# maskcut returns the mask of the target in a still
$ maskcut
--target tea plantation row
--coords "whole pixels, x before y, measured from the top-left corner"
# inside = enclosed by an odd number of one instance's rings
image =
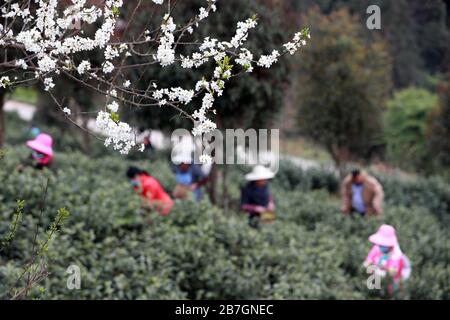
[[[156,217],[150,226],[139,212],[139,200],[133,193],[123,173],[131,162],[116,156],[108,156],[91,159],[77,153],[58,153],[56,159],[58,174],[26,170],[20,174],[14,170],[19,160],[28,154],[24,147],[8,148],[6,156],[0,164],[0,237],[8,232],[17,197],[25,200],[24,220],[10,248],[0,255],[0,297],[7,298],[7,293],[30,254],[35,227],[39,222],[39,205],[46,179],[51,176],[43,219],[40,223],[42,229],[50,224],[58,208],[66,207],[71,213],[61,232],[49,248],[48,263],[51,274],[42,285],[46,291],[33,290],[30,297],[57,299],[207,299],[304,299],[353,299],[380,298],[379,291],[366,289],[367,274],[361,264],[370,247],[367,238],[382,223],[390,223],[397,228],[402,249],[412,261],[413,273],[399,298],[450,299],[450,247],[448,218],[450,214],[450,188],[444,181],[421,179],[405,182],[381,176],[386,189],[386,213],[380,220],[343,217],[339,212],[339,200],[336,195],[338,180],[333,174],[317,170],[304,172],[288,163],[282,163],[281,170],[271,186],[277,206],[277,221],[272,225],[257,231],[248,227],[246,217],[234,210],[225,211],[208,203],[177,202],[169,217]],[[156,160],[151,162],[136,162],[160,180],[164,187],[170,190],[175,183],[166,160]],[[68,275],[65,269],[74,264],[81,268],[81,290],[68,290],[66,283]],[[229,193],[237,200],[243,169],[229,168]]]

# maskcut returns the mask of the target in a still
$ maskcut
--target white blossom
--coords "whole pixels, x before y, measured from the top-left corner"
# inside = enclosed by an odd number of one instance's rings
[[[78,65],[77,70],[79,74],[83,74],[91,69],[91,65],[89,61],[85,60],[84,60]]]
[[[241,65],[241,66],[245,67],[247,72],[252,72],[253,70],[252,62],[253,58],[253,54],[247,49],[243,48],[239,54],[238,58],[235,60],[237,64]]]
[[[10,84],[10,80],[8,76],[4,76],[0,78],[0,86],[1,88],[5,88]]]
[[[56,67],[56,60],[52,59],[50,56],[46,55],[44,57],[39,60],[38,59],[38,64],[39,68],[42,73],[45,73],[53,71]]]
[[[161,27],[163,35],[160,39],[160,44],[157,50],[156,58],[160,63],[162,67],[167,66],[172,64],[175,60],[175,51],[173,48],[174,41],[174,37],[173,32],[175,31],[176,27],[173,21],[173,18],[167,15],[164,18],[164,22]]]
[[[261,66],[266,68],[270,68],[272,65],[273,64],[277,62],[278,58],[280,55],[278,51],[274,49],[270,55],[262,55],[258,61],[258,66]]]
[[[103,132],[106,136],[105,143],[104,143],[107,147],[111,145],[122,154],[128,154],[129,152],[136,144],[135,134],[133,132],[132,128],[126,123],[112,120],[109,112],[100,111],[97,116],[96,120],[96,124],[97,128]]]
[[[283,45],[286,49],[291,55],[295,54],[302,46],[306,45],[306,42],[305,37],[309,39],[310,37],[310,35],[308,31],[306,31],[306,35],[305,36],[304,35],[302,32],[299,32],[294,35],[293,42],[289,42]]]
[[[202,7],[198,10],[200,11],[198,17],[199,20],[202,20],[208,17],[208,15],[209,15],[207,10],[203,7]]]
[[[114,101],[114,102],[111,103],[106,106],[107,110],[108,109],[112,112],[117,113],[119,108],[119,107],[118,103]]]
[[[103,71],[105,74],[110,73],[114,70],[114,66],[110,61],[106,61],[103,67]]]
[[[248,38],[248,31],[256,27],[257,23],[255,19],[250,19],[250,18],[243,22],[238,22],[235,36],[230,41],[231,45],[237,48]]]
[[[55,84],[53,83],[53,79],[51,78],[45,78],[44,81],[45,88],[43,89],[46,91],[50,91],[53,87],[54,89]]]
[[[17,59],[19,60],[16,60],[15,65],[25,70],[29,69],[28,68],[28,66],[25,61],[26,60],[21,59]]]
[[[119,56],[119,51],[111,46],[107,46],[104,53],[105,57],[105,59],[110,60],[111,60]]]

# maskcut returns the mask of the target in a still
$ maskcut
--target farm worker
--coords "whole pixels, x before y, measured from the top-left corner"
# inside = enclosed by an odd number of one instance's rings
[[[54,153],[52,147],[53,141],[51,136],[47,134],[43,133],[39,133],[35,138],[26,142],[26,146],[31,149],[32,152],[28,161],[25,161],[21,166],[20,164],[18,170],[22,170],[24,165],[30,165],[37,169],[50,168],[52,161]]]
[[[41,133],[39,128],[35,126],[32,126],[29,131],[29,135],[31,138],[35,138]]]
[[[382,204],[384,195],[383,188],[376,178],[370,176],[367,172],[358,170],[353,170],[350,174],[345,177],[341,185],[342,201],[342,206],[341,211],[344,213],[351,213],[355,212],[363,216],[366,214],[378,216],[382,214]]]
[[[388,293],[391,295],[400,288],[400,280],[405,280],[409,278],[411,271],[410,263],[409,260],[402,252],[399,245],[394,227],[384,224],[379,228],[377,232],[369,237],[369,240],[373,245],[365,260],[364,265],[367,269],[370,265],[378,276],[384,277],[388,274],[392,280],[392,282],[388,284]]]
[[[269,191],[268,180],[273,178],[275,175],[271,170],[261,165],[257,165],[245,177],[248,182],[241,190],[241,209],[249,214],[249,225],[252,227],[258,227],[260,221],[263,223],[270,223],[274,221],[275,217],[275,212],[274,214],[275,207],[272,196]]]
[[[172,193],[175,198],[180,199],[185,199],[192,195],[193,200],[200,201],[202,196],[202,192],[201,187],[208,181],[208,177],[205,175],[200,166],[192,163],[192,157],[187,154],[182,154],[174,156],[173,160],[172,170],[175,174],[176,186]]]
[[[139,194],[144,205],[149,208],[154,209],[161,215],[165,216],[169,214],[171,209],[173,205],[173,201],[167,193],[163,189],[158,180],[150,176],[147,172],[135,167],[129,167],[127,172],[127,176],[130,180],[131,185],[132,185],[135,192]]]

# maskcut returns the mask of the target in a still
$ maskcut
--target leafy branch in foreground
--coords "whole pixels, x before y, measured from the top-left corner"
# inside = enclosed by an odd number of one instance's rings
[[[22,287],[10,289],[11,297],[13,300],[26,298],[29,291],[48,276],[47,266],[45,262],[45,258],[47,254],[50,242],[54,239],[64,222],[70,215],[69,211],[65,208],[59,208],[54,220],[45,233],[45,237],[44,238],[35,249],[29,262],[24,267],[16,283],[18,284],[22,279],[26,278],[26,284]]]
[[[5,156],[7,152],[6,149],[0,149],[0,160],[2,160]]]
[[[25,203],[24,199],[23,201],[18,199],[16,203],[16,207],[14,212],[13,215],[12,222],[8,233],[6,237],[1,241],[0,246],[0,251],[1,251],[5,250],[6,246],[7,248],[15,236],[19,225],[22,219],[23,211]]]

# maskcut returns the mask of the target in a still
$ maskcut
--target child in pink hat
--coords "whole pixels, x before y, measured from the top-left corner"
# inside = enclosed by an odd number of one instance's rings
[[[26,142],[26,146],[32,150],[31,158],[32,158],[34,164],[33,166],[38,169],[41,169],[45,167],[49,167],[53,158],[53,151],[52,147],[53,141],[50,135],[43,133],[39,133],[35,139],[30,140]]]
[[[369,237],[369,241],[374,244],[365,260],[364,265],[366,267],[373,266],[378,270],[378,274],[383,276],[387,274],[392,278],[393,283],[388,284],[388,292],[391,296],[395,290],[399,289],[400,280],[409,278],[410,272],[410,265],[409,260],[402,252],[399,245],[394,227],[385,224],[380,227],[377,232]]]

